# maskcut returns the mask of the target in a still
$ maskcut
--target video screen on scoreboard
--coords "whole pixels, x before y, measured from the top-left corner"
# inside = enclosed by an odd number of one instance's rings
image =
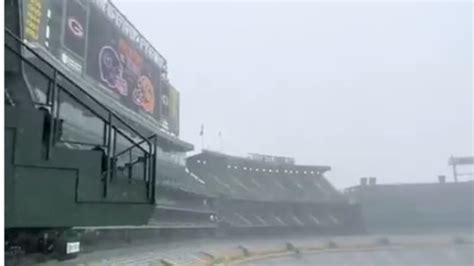
[[[115,98],[130,109],[152,117],[159,121],[160,115],[158,107],[159,103],[161,71],[160,67],[156,64],[140,50],[135,41],[121,31],[97,6],[92,6],[90,10],[89,24],[88,35],[89,40],[86,61],[86,74],[96,80],[106,89],[113,94]]]

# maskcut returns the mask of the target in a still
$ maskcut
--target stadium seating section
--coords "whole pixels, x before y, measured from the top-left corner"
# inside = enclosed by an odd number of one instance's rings
[[[218,222],[223,223],[231,227],[318,227],[322,228],[335,227],[347,227],[350,221],[354,206],[350,206],[344,196],[340,193],[322,176],[331,167],[323,166],[309,166],[259,161],[251,158],[237,157],[211,151],[205,150],[203,152],[188,158],[186,172],[206,190],[208,196],[214,198]]]

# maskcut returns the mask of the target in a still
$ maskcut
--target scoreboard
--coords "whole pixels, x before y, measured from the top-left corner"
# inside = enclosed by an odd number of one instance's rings
[[[40,0],[31,0],[26,3],[25,9],[24,24],[24,34],[28,39],[37,41],[39,40],[40,32],[42,28],[43,16],[42,17],[43,9],[43,2]]]
[[[160,127],[160,129],[177,136],[179,135],[179,93],[170,83],[167,77],[167,68],[165,59],[110,1],[106,0],[22,0],[23,26],[23,39],[33,47],[40,47],[56,59],[70,71],[82,77],[84,81],[107,95],[110,100],[118,102],[121,106]]]
[[[271,163],[281,165],[294,165],[295,163],[295,159],[290,157],[277,156],[261,154],[253,153],[249,153],[249,158],[253,160],[262,162],[267,163]]]

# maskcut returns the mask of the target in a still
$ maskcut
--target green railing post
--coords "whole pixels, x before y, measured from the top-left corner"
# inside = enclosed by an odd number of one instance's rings
[[[52,86],[51,100],[50,107],[51,105],[50,116],[49,130],[48,137],[48,142],[46,158],[48,161],[51,157],[52,149],[54,144],[53,141],[54,141],[55,129],[55,115],[57,106],[56,105],[58,104],[56,99],[58,91],[57,86],[57,73],[56,69],[53,69]]]
[[[132,174],[132,149],[131,149],[127,152],[129,152],[129,157],[128,172],[128,176],[129,182],[131,182]]]
[[[157,140],[156,135],[154,135],[153,140],[153,147],[152,154],[151,159],[152,157],[151,170],[151,180],[152,188],[151,203],[154,204],[156,203],[155,191],[156,187],[156,159],[157,161],[156,155],[157,157],[156,150]]]
[[[112,122],[112,114],[109,110],[108,115],[108,121],[109,127],[107,134],[107,143],[106,147],[107,149],[107,153],[106,155],[107,159],[106,176],[104,182],[104,197],[107,197],[108,191],[108,183],[110,182],[111,176],[111,157],[111,148],[112,130],[114,130]]]
[[[103,130],[103,136],[102,145],[104,148],[107,144],[107,133],[109,125],[104,121],[102,122],[104,123]]]
[[[149,188],[148,183],[150,179],[150,177],[148,175],[148,161],[150,156],[148,154],[144,154],[143,163],[142,161],[143,167],[143,180],[146,182],[147,186],[147,194],[149,194]]]

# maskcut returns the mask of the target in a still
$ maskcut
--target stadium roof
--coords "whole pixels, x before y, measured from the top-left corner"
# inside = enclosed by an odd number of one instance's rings
[[[211,150],[203,149],[199,156],[208,156],[218,158],[223,158],[237,162],[252,164],[269,165],[275,166],[275,162],[271,162],[260,160],[254,158],[231,155]],[[281,163],[283,164],[276,164],[283,167],[284,166],[301,169],[302,170],[317,171],[322,174],[323,173],[331,170],[331,166],[311,165],[300,165],[292,163],[286,163],[288,164]],[[285,158],[280,156],[274,156],[277,158]],[[193,155],[196,156],[198,155]]]
[[[277,202],[304,202],[317,203],[338,202],[346,200],[322,175],[324,171],[331,169],[327,166],[303,166],[287,164],[279,165],[252,160],[247,158],[232,156],[216,152],[208,151],[204,151],[203,153],[192,156],[187,159],[187,165],[191,174],[203,182],[207,190],[218,196],[233,199],[238,199],[254,201]]]

